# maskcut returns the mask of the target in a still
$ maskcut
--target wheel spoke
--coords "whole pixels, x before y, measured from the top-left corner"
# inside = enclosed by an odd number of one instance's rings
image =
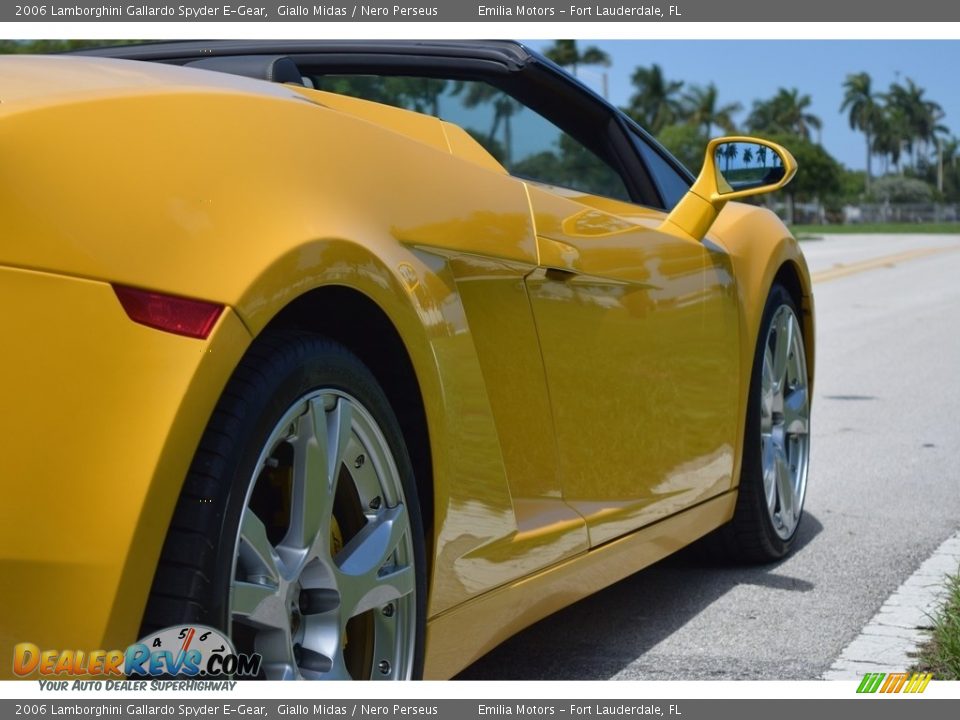
[[[366,592],[358,593],[359,599],[354,602],[351,617],[356,616],[373,609],[383,607],[389,603],[411,594],[414,590],[414,570],[409,566],[399,566],[374,577],[373,582],[365,585]]]
[[[777,499],[776,468],[776,463],[773,439],[768,435],[761,435],[762,471],[762,475],[765,497],[768,508],[771,514],[775,511]]]
[[[387,561],[403,537],[409,531],[405,505],[398,505],[380,512],[357,533],[344,547],[336,558],[336,562],[341,571],[347,575],[362,576],[379,570]]]
[[[341,466],[343,462],[347,446],[351,438],[352,416],[352,408],[350,402],[343,398],[336,398],[333,408],[325,413],[321,412],[323,408],[322,401],[314,401],[315,408],[314,415],[320,415],[324,417],[323,428],[326,432],[327,459],[328,463],[326,477],[333,488]],[[315,428],[318,436],[322,430],[319,422]]]
[[[257,576],[267,579],[275,585],[280,579],[280,559],[275,549],[268,539],[265,526],[258,516],[248,507],[244,511],[241,523],[239,538],[239,562],[243,567],[246,577]]]
[[[345,448],[350,436],[351,412],[349,402],[335,397],[333,408],[328,411],[325,406],[328,396],[320,396],[311,400],[307,411],[298,421],[294,463],[290,526],[282,545],[298,552],[311,548],[317,541],[328,543],[329,525],[338,476]]]
[[[302,639],[302,645],[299,651],[299,666],[305,677],[315,679],[351,679],[344,664],[343,653],[343,627],[345,623],[337,607],[324,612],[312,614],[304,617],[305,626]]]
[[[771,349],[768,342],[764,349],[764,356],[762,365],[761,386],[761,391],[764,396],[772,396],[775,389],[774,364],[774,353]]]
[[[262,628],[288,629],[288,619],[283,601],[279,594],[277,587],[239,580],[235,580],[231,585],[231,611],[234,620],[240,622]]]
[[[785,383],[789,354],[793,339],[793,327],[792,316],[787,312],[782,310],[775,316],[775,345],[772,352],[773,356],[772,377],[777,389],[781,391]]]
[[[335,559],[340,575],[341,601],[344,619],[353,617],[373,608],[381,606],[413,592],[414,586],[413,570],[410,566],[386,567],[409,529],[405,506],[399,505],[381,512],[362,529],[343,549]]]
[[[789,466],[787,459],[783,451],[778,449],[775,461],[775,469],[781,521],[787,530],[792,530],[795,518],[794,508],[796,499]]]
[[[257,637],[255,645],[255,651],[262,655],[264,660],[262,670],[267,680],[295,680],[300,678],[289,628],[285,627],[281,630],[260,632]]]
[[[311,402],[309,410],[298,421],[297,436],[294,446],[293,483],[290,504],[290,525],[282,544],[286,548],[301,551],[312,546],[331,511],[331,499],[335,490],[331,485],[327,472],[328,460],[325,418],[322,400]]]
[[[774,383],[772,366],[773,362],[769,347],[765,348],[764,360],[762,366],[760,396],[760,422],[761,432],[769,434],[772,428],[774,405],[775,383]]]
[[[783,411],[785,432],[789,435],[800,435],[807,434],[809,428],[807,390],[803,387],[798,387],[789,392],[785,398]]]

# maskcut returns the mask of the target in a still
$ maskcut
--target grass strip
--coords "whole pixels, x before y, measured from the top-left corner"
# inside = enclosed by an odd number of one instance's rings
[[[960,574],[947,577],[945,598],[933,620],[933,627],[930,640],[919,648],[915,668],[919,672],[932,673],[935,680],[960,680]]]

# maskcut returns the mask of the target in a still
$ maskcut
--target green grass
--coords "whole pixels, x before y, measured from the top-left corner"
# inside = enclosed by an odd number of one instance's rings
[[[920,648],[915,667],[915,671],[932,673],[936,680],[960,680],[960,574],[948,577],[944,602],[933,620],[932,640]]]
[[[802,235],[849,234],[960,234],[960,222],[954,223],[879,223],[840,225],[795,225],[791,226],[792,233],[798,237]]]

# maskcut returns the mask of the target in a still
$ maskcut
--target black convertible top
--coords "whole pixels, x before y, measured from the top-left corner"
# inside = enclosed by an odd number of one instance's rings
[[[519,42],[504,40],[239,40],[185,40],[77,50],[73,54],[126,59],[181,63],[209,56],[254,55],[258,54],[285,55],[297,61],[297,56],[338,55],[360,56],[364,55],[393,56],[400,58],[422,57],[482,60],[499,63],[512,70],[518,70],[532,61],[550,62]]]

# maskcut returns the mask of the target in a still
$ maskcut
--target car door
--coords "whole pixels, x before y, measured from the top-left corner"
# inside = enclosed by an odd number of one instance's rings
[[[592,546],[599,544],[730,489],[738,431],[736,420],[740,393],[736,286],[726,254],[711,244],[679,239],[658,230],[662,213],[532,185],[530,191],[537,233],[540,266],[525,279],[538,332],[552,408],[564,497],[587,521]]]
[[[682,196],[687,183],[671,175],[669,163],[633,129],[607,111],[599,110],[586,97],[568,97],[566,103],[519,105],[511,112],[511,134],[503,137],[511,172],[527,179],[537,243],[538,266],[525,280],[539,339],[550,402],[564,499],[586,519],[591,544],[595,546],[730,489],[739,432],[739,309],[736,282],[727,253],[709,240],[701,242],[659,230],[669,206]]]

